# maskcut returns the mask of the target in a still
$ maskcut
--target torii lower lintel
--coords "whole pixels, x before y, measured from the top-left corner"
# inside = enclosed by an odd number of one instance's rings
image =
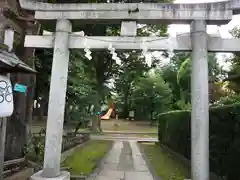
[[[192,49],[191,42],[191,38],[190,34],[185,33],[176,37],[171,37],[167,38],[163,37],[132,37],[110,36],[91,36],[85,37],[74,34],[71,34],[69,38],[69,49],[85,49],[83,41],[87,40],[87,44],[90,48],[94,50],[107,49],[110,42],[113,47],[119,50],[142,50],[141,45],[144,42],[149,50],[150,51],[165,51],[171,48],[176,51],[191,51]],[[223,39],[220,37],[216,37],[209,35],[208,38],[208,52],[240,52],[240,39]],[[44,48],[53,48],[54,40],[55,35],[42,35],[44,36],[27,35],[25,38],[25,47]]]

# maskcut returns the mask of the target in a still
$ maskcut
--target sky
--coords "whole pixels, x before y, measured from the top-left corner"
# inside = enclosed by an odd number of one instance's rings
[[[229,31],[230,30],[237,25],[240,25],[240,15],[235,15],[232,20],[227,25],[223,25],[220,27],[219,27],[212,25],[210,27],[210,24],[207,28],[208,33],[211,34],[217,33],[219,31],[221,35],[221,37],[226,38],[231,38]],[[175,36],[176,35],[176,31],[177,29],[178,33],[189,32],[190,28],[189,25],[170,25],[169,28],[169,33],[171,36]],[[174,3],[198,3],[213,2],[224,1],[222,0],[175,0]]]
[[[240,26],[240,15],[234,15],[233,18],[228,24],[220,26],[220,27],[213,25],[208,25],[207,28],[207,32],[210,34],[216,34],[216,33],[220,34],[222,38],[230,38],[232,37],[230,33],[228,32],[231,30],[236,26]],[[176,33],[182,34],[190,31],[190,26],[188,25],[176,25],[172,24],[174,25],[169,25],[168,32],[170,35],[171,36],[176,36]],[[229,64],[225,64],[227,63],[224,61],[225,58],[230,56],[232,54],[221,53],[217,53],[217,56],[219,60],[219,62],[226,70],[229,68]],[[222,0],[175,0],[174,3],[200,3],[211,2],[224,1]],[[169,60],[166,60],[166,64],[167,62]],[[156,56],[158,56],[157,53]],[[155,54],[154,55],[155,57]]]

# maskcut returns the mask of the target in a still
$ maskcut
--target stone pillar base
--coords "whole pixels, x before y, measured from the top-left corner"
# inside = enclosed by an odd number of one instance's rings
[[[42,170],[38,172],[31,176],[30,180],[70,180],[70,173],[66,171],[62,171],[60,175],[60,176],[52,178],[48,178],[44,177],[41,176],[42,172]]]

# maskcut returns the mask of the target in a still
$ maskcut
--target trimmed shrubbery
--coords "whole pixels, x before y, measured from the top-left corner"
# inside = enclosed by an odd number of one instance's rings
[[[240,104],[232,105],[210,108],[210,167],[211,171],[217,174],[222,177],[226,176],[228,180],[234,180],[239,179],[240,175],[238,164],[240,161]],[[160,142],[168,147],[190,159],[191,153],[190,129],[191,111],[174,111],[166,113],[161,114],[158,116],[159,122],[159,138]]]

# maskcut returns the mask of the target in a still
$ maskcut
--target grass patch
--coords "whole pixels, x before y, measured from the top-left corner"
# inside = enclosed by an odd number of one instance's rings
[[[87,144],[83,146],[76,149],[71,156],[68,157],[62,164],[63,167],[67,167],[70,168],[70,173],[73,175],[89,175],[93,172],[96,167],[98,162],[102,159],[112,145],[112,141],[104,141],[90,140]]]
[[[161,147],[158,145],[152,143],[151,145],[150,143],[148,144],[140,143],[140,145],[144,150],[148,159],[149,159],[149,163],[151,164],[158,176],[162,178],[162,180],[181,180],[188,179],[190,176],[190,171],[188,167],[187,167],[180,161],[175,157],[169,153],[163,151]]]
[[[157,127],[147,126],[148,125],[144,126],[140,126],[134,125],[136,126],[126,124],[118,125],[113,125],[115,124],[112,125],[107,127],[103,127],[103,131],[119,131],[134,132],[142,132],[149,133],[147,132],[151,133],[156,132],[157,134]]]

